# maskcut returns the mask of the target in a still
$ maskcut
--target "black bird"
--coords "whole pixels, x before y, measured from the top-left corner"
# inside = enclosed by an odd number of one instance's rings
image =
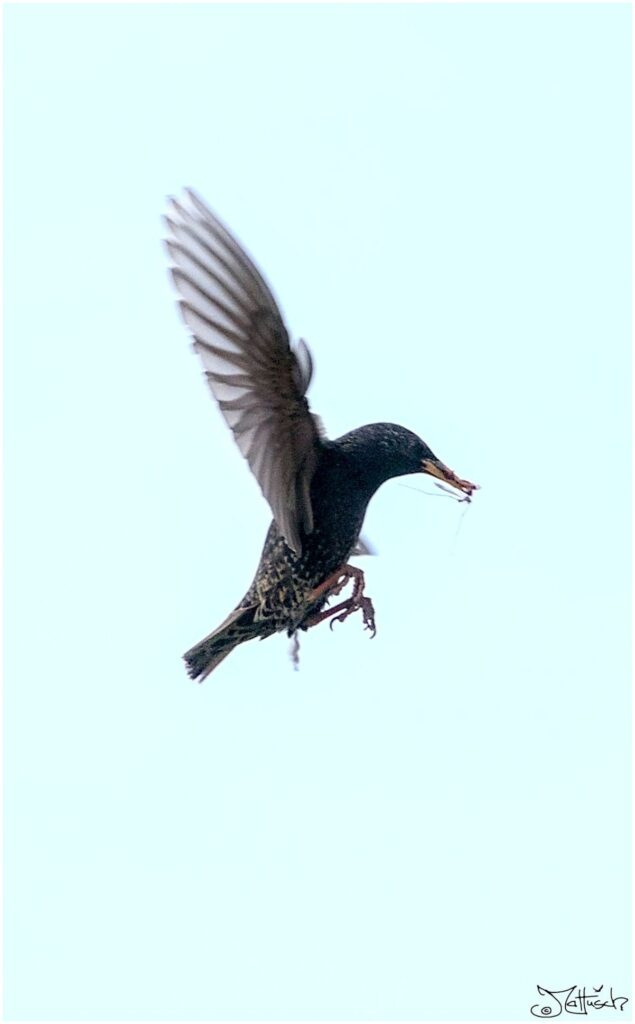
[[[184,654],[189,676],[202,681],[240,642],[286,630],[290,637],[328,618],[341,621],[354,611],[361,610],[365,626],[375,633],[372,602],[363,594],[364,573],[346,563],[356,548],[368,502],[381,484],[390,478],[423,471],[464,492],[468,501],[477,486],[454,475],[418,436],[401,426],[385,422],[363,426],[333,441],[327,439],[305,396],[312,376],[312,357],[303,339],[291,348],[288,332],[270,289],[249,256],[196,193],[187,189],[182,200],[169,200],[167,249],[172,262],[171,272],[183,318],[194,339],[194,349],[201,358],[209,386],[273,513],[255,578],[241,602],[218,628]],[[352,578],[353,595],[332,607],[325,607],[329,598],[339,593]]]

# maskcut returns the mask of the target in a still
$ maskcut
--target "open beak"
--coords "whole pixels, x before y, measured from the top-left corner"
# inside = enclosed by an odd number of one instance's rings
[[[466,494],[469,501],[474,491],[479,489],[479,485],[460,478],[450,469],[438,460],[424,459],[421,465],[421,471],[434,477],[440,480],[444,483]]]

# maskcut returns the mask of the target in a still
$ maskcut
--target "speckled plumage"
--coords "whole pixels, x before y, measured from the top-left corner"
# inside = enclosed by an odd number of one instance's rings
[[[311,533],[301,532],[302,553],[299,557],[288,546],[281,535],[274,520],[269,529],[255,578],[243,601],[247,605],[256,599],[261,609],[258,618],[272,617],[278,628],[291,632],[302,625],[309,612],[317,608],[306,603],[309,593],[347,561],[358,539],[368,503],[377,488],[390,476],[418,470],[420,461],[413,453],[422,445],[415,435],[391,424],[376,424],[360,428],[335,441],[325,443],[310,490],[315,525]],[[374,443],[379,436],[384,440],[389,436],[394,439],[393,457],[389,462],[373,465],[369,456],[378,453]]]
[[[371,601],[363,595],[363,574],[346,564],[358,541],[368,502],[379,486],[389,478],[416,472],[429,472],[470,496],[476,486],[459,478],[440,461],[422,440],[406,428],[390,423],[369,424],[332,441],[326,439],[305,398],[312,374],[312,358],[304,341],[292,348],[275,299],[253,262],[198,196],[188,190],[182,202],[171,200],[166,244],[173,263],[172,274],[184,318],[193,335],[210,387],[274,514],[254,579],[242,601],[218,628],[184,655],[189,675],[202,681],[239,642],[284,631],[291,635],[342,609],[341,619],[354,610],[362,609],[365,623],[374,630]],[[332,609],[323,610],[330,596],[339,592],[348,577],[355,578],[353,596]]]

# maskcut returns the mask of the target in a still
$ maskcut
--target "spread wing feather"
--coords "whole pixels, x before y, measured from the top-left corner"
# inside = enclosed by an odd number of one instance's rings
[[[314,525],[309,489],[322,445],[319,421],[311,414],[305,395],[312,376],[312,356],[303,340],[291,349],[288,333],[272,293],[255,265],[221,222],[195,193],[187,189],[182,200],[171,199],[166,220],[169,235],[165,242],[172,262],[171,271],[182,315],[194,339],[194,347],[200,357],[209,386],[240,448],[270,505],[277,524],[286,541],[297,554],[301,554],[301,530],[310,533]]]

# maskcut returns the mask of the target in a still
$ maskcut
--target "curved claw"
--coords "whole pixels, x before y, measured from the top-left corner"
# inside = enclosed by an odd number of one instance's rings
[[[329,624],[332,631],[335,622],[343,622],[355,609],[353,606],[339,615],[332,617]]]
[[[356,611],[362,610],[364,628],[370,630],[373,638],[376,634],[374,618],[374,610],[371,599],[364,595],[364,575],[362,571],[353,566],[345,565],[311,593],[310,600],[315,601],[319,598],[326,596],[330,598],[340,593],[350,578],[353,580],[353,592],[350,597],[331,608],[326,608],[308,616],[299,628],[307,629],[312,627],[329,618],[331,631],[335,622],[344,622],[349,615]]]
[[[366,597],[361,597],[360,602],[363,615],[364,628],[371,631],[371,640],[376,634],[376,628],[374,618],[374,609],[371,600]]]

